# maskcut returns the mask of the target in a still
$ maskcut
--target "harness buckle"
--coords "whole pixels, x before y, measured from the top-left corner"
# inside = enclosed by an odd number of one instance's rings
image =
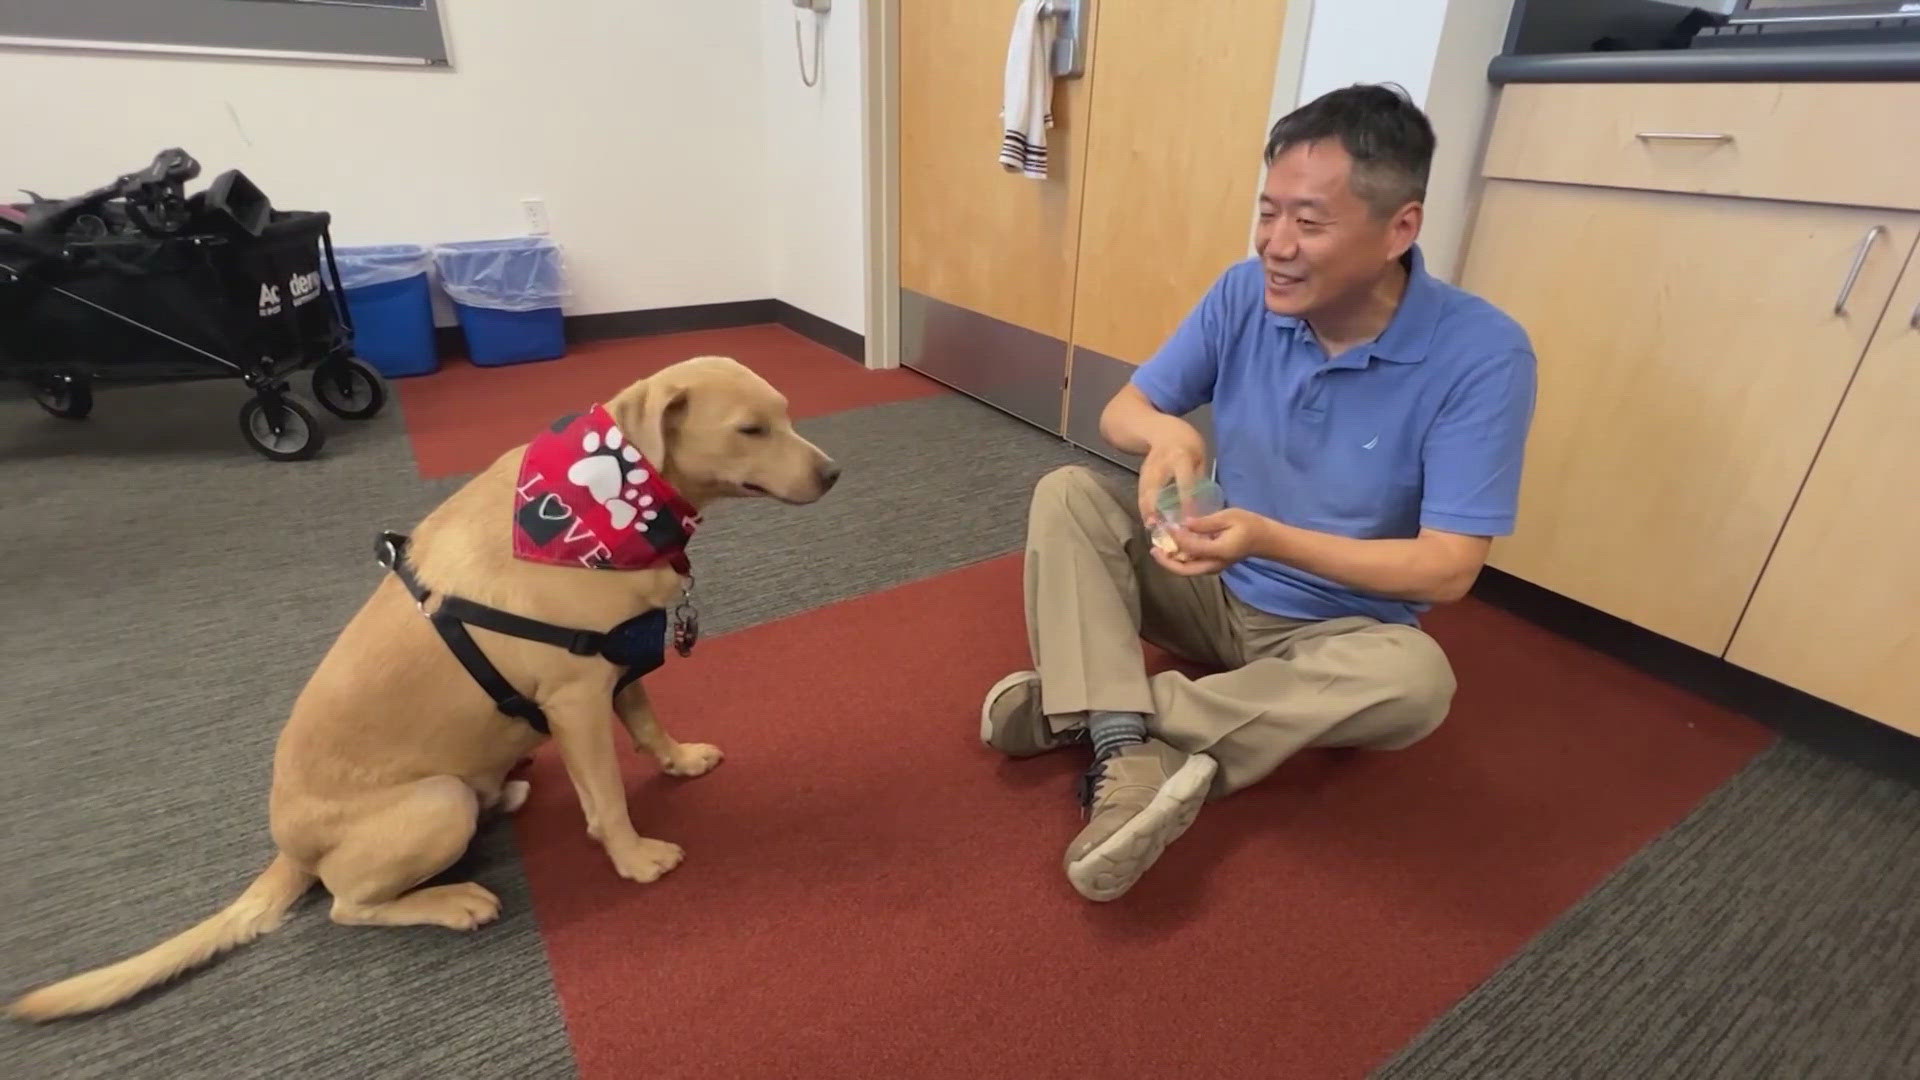
[[[397,567],[400,555],[398,538],[392,532],[382,532],[376,540],[376,562],[385,569],[393,572]]]
[[[404,566],[404,545],[407,538],[394,532],[381,532],[376,542],[376,560],[379,565],[397,576],[412,597],[421,616],[430,619],[434,616],[425,607],[430,593],[420,586]]]

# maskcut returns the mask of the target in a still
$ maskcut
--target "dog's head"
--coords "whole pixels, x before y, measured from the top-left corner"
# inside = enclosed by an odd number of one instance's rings
[[[730,357],[704,356],[681,361],[629,386],[607,402],[608,411],[641,451],[685,496],[698,503],[721,497],[772,497],[791,504],[812,503],[826,494],[838,480],[841,469],[827,454],[793,430],[785,397],[749,368]]]

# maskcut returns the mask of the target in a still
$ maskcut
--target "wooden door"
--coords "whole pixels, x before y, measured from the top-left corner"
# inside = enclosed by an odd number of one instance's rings
[[[1216,0],[1189,8],[1084,1],[1087,38],[1081,75],[1056,79],[1048,177],[1038,181],[1007,172],[997,162],[1004,66],[1017,0],[901,0],[899,21],[900,291],[902,362],[1039,426],[1106,450],[1097,435],[1098,410],[1228,264],[1247,254],[1285,5],[1268,0]]]
[[[1086,78],[1056,80],[1047,179],[1035,181],[1007,171],[998,163],[1003,76],[1017,0],[901,0],[899,24],[900,282],[902,362],[1036,424],[1057,429],[1072,318],[1090,83]]]
[[[1920,406],[1920,268],[1910,263],[1822,448],[1726,657],[1736,664],[1911,733],[1920,735]]]
[[[1223,270],[1249,253],[1285,5],[1271,0],[1212,0],[1175,8],[1165,4],[1110,2],[1102,6],[1096,43],[1100,63],[1088,138],[1064,432],[1077,444],[1124,461],[1098,434],[1099,413],[1139,364],[1150,358]]]
[[[1518,532],[1495,544],[1490,563],[1517,576],[1718,656],[1723,652],[1916,237],[1919,214],[1496,179],[1486,187],[1462,282],[1528,327],[1539,358],[1539,398],[1522,485]],[[1870,231],[1878,227],[1840,315],[1835,302]]]

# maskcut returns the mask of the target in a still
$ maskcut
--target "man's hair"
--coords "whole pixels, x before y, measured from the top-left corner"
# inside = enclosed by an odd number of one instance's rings
[[[1388,216],[1409,202],[1424,200],[1436,139],[1429,120],[1402,88],[1392,84],[1357,84],[1329,92],[1287,114],[1272,126],[1264,152],[1267,165],[1295,146],[1336,138],[1353,160],[1351,188],[1380,217]]]

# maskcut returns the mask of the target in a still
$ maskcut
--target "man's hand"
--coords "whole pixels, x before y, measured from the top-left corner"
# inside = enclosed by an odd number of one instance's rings
[[[1153,549],[1154,559],[1164,568],[1184,576],[1199,576],[1219,573],[1231,565],[1260,552],[1272,523],[1269,519],[1240,508],[1228,508],[1217,513],[1192,519],[1169,530],[1178,550],[1171,555],[1157,547]]]
[[[1142,523],[1151,529],[1158,521],[1157,501],[1159,493],[1170,481],[1176,483],[1183,498],[1190,492],[1204,465],[1206,453],[1204,439],[1194,427],[1181,418],[1161,415],[1151,429],[1149,447],[1140,468],[1137,491],[1138,507]]]
[[[1122,387],[1103,409],[1100,421],[1101,435],[1119,451],[1144,456],[1138,475],[1138,509],[1142,523],[1151,529],[1157,517],[1157,495],[1170,481],[1178,484],[1183,495],[1191,489],[1206,460],[1206,444],[1199,432],[1182,418],[1159,411],[1138,387],[1130,383]]]
[[[1169,531],[1178,548],[1173,554],[1154,549],[1154,561],[1171,572],[1186,576],[1213,575],[1249,557],[1284,563],[1351,588],[1376,595],[1432,604],[1454,602],[1467,594],[1484,564],[1491,540],[1428,528],[1411,538],[1355,539],[1294,527],[1237,507],[1194,519]]]

